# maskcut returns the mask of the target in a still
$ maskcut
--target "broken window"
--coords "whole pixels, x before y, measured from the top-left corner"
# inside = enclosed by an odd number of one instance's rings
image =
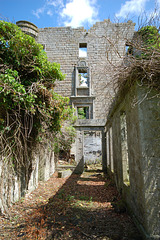
[[[79,43],[79,57],[83,58],[87,57],[87,43]]]
[[[87,69],[78,69],[78,76],[79,86],[82,87],[88,87],[88,74]]]
[[[78,119],[89,119],[89,107],[77,107],[77,111]]]

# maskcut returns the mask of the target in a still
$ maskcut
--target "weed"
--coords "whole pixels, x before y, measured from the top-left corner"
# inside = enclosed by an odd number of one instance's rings
[[[74,200],[74,196],[69,195],[65,198],[67,199],[65,200],[72,201]]]
[[[59,190],[58,197],[59,199],[63,199],[64,197],[64,189],[60,189],[62,190]]]
[[[91,202],[92,201],[92,197],[84,196],[83,195],[79,197],[80,200],[85,201],[90,201]]]

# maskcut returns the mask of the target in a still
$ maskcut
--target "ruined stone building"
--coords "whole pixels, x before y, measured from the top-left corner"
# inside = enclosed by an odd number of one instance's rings
[[[133,36],[135,24],[131,21],[127,23],[115,24],[105,19],[103,22],[98,22],[87,31],[83,27],[74,29],[70,27],[55,27],[38,29],[32,24],[22,21],[17,22],[17,25],[21,27],[23,31],[36,37],[37,41],[43,45],[48,57],[49,61],[60,63],[61,69],[66,76],[64,81],[56,83],[55,91],[63,96],[69,97],[71,105],[75,108],[76,115],[77,115],[79,119],[81,111],[85,116],[85,120],[81,120],[77,121],[77,136],[75,144],[73,147],[72,152],[75,156],[77,164],[81,161],[79,160],[90,161],[89,159],[95,162],[101,159],[104,151],[101,151],[101,138],[105,138],[104,131],[104,127],[108,110],[114,96],[114,65],[120,64],[125,54],[127,40],[131,40]],[[86,137],[88,144],[83,144],[85,141]],[[83,162],[81,167],[80,171],[83,171]]]
[[[160,239],[160,196],[159,192],[160,188],[160,179],[159,175],[160,165],[160,150],[159,146],[160,120],[160,102],[158,96],[158,90],[154,89],[148,93],[147,89],[137,83],[130,87],[124,87],[124,91],[116,93],[114,80],[115,72],[114,66],[120,66],[126,53],[126,44],[133,38],[135,24],[131,21],[124,23],[115,24],[106,19],[102,22],[98,22],[94,25],[88,31],[83,28],[60,27],[44,28],[38,29],[34,24],[24,21],[17,22],[24,32],[36,38],[37,42],[42,44],[47,54],[49,61],[60,63],[62,71],[66,76],[64,81],[56,83],[55,91],[63,96],[70,97],[70,103],[75,109],[75,113],[78,119],[75,125],[77,134],[75,143],[72,149],[78,167],[76,171],[83,172],[84,162],[93,162],[102,161],[103,165],[103,171],[109,174],[114,178],[117,188],[124,198],[135,222],[143,234],[144,239]],[[53,157],[46,152],[44,159],[52,159],[52,161],[48,160],[44,160],[47,167],[41,175],[45,175],[45,171],[48,173],[47,178],[54,172],[53,161]],[[37,157],[35,162],[35,168],[31,176],[30,185],[32,186],[36,185],[38,177],[38,165],[41,159]],[[156,99],[152,96],[157,94]],[[115,96],[114,104],[111,105]],[[143,97],[147,95],[148,98]]]

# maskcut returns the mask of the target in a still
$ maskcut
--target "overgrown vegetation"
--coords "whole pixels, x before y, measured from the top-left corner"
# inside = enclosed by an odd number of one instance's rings
[[[31,148],[35,143],[48,140],[51,142],[56,138],[56,134],[60,131],[63,121],[67,119],[72,122],[73,111],[69,106],[69,99],[61,96],[54,92],[54,84],[56,80],[63,80],[64,76],[61,71],[59,64],[49,62],[41,44],[36,43],[35,39],[25,34],[15,25],[9,22],[0,21],[0,153],[6,159],[12,159],[12,165],[19,169],[21,168],[17,166],[24,166],[28,169],[30,165],[29,155]]]
[[[87,119],[87,117],[88,107],[79,107],[77,108],[78,114],[78,118],[81,119]]]
[[[139,37],[140,36],[144,46],[145,46],[150,49],[159,49],[160,45],[160,35],[158,29],[154,26],[144,26],[146,27],[142,27],[138,32]]]
[[[122,86],[122,84],[129,80],[130,80],[131,83],[136,80],[140,81],[142,85],[143,84],[144,84],[150,89],[154,87],[155,87],[159,89],[160,63],[159,65],[160,59],[160,34],[159,30],[156,26],[148,25],[147,25],[138,30],[135,34],[132,40],[126,43],[129,45],[129,48],[126,56],[123,62],[123,65],[119,66],[118,66],[115,78],[118,83],[119,84],[115,86]]]
[[[55,155],[56,153],[59,158],[63,158],[66,162],[66,160],[68,161],[70,157],[70,152],[72,145],[72,143],[74,143],[76,135],[76,131],[74,127],[73,126],[74,121],[76,120],[76,115],[75,117],[71,117],[73,118],[69,121],[64,122],[66,123],[62,126],[61,132],[60,130],[58,134],[57,133],[55,144],[54,142]]]

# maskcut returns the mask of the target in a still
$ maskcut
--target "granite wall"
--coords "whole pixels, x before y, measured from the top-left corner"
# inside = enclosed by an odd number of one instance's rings
[[[131,21],[117,24],[110,22],[110,20],[105,20],[102,22],[98,22],[94,25],[88,31],[83,28],[60,27],[40,28],[37,41],[43,45],[48,57],[49,61],[60,63],[61,69],[64,74],[66,74],[65,80],[57,83],[55,91],[63,96],[71,97],[71,102],[73,107],[84,106],[90,106],[90,118],[97,119],[101,119],[105,118],[107,109],[108,109],[110,102],[114,95],[113,86],[114,69],[113,64],[120,64],[120,63],[125,55],[126,43],[129,40],[133,38],[135,24]],[[77,71],[81,70],[86,71],[88,79],[88,85],[79,85],[77,81]],[[86,47],[87,51],[87,56],[79,55],[79,50],[86,49],[82,47]]]
[[[159,146],[160,138],[160,102],[158,92],[156,89],[148,90],[148,88],[137,83],[129,89],[122,92],[119,95],[111,109],[106,126],[106,143],[107,157],[106,161],[108,173],[112,174],[115,180],[117,187],[124,197],[137,225],[143,234],[145,239],[160,239],[159,217],[160,211],[160,173],[160,150]]]
[[[18,168],[16,169],[15,165],[13,165],[12,161],[7,160],[1,156],[0,161],[0,211],[3,212],[7,212],[8,207],[12,205],[12,203],[16,202],[17,201],[27,193],[32,191],[38,186],[38,182],[40,181],[44,181],[48,180],[55,170],[55,165],[54,152],[50,150],[50,146],[48,145],[43,146],[45,145],[41,146],[40,146],[32,152],[31,157],[32,155],[30,162],[30,167],[31,168],[27,169],[24,167]]]

